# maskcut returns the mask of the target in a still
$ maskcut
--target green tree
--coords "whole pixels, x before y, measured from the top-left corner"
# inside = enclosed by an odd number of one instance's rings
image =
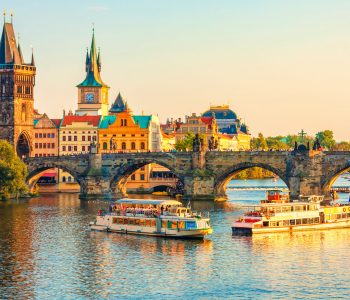
[[[316,135],[317,139],[318,138],[321,145],[323,147],[329,150],[333,150],[336,144],[336,142],[333,135],[333,131],[329,130],[323,130],[325,131],[318,132]]]
[[[333,147],[333,150],[342,151],[350,151],[350,143],[345,141],[342,141],[338,143]]]
[[[18,196],[27,192],[28,191],[25,179],[27,175],[27,167],[23,162],[16,154],[14,149],[8,142],[4,140],[0,140],[0,199],[5,199],[14,196],[18,197]]]
[[[175,149],[178,151],[192,151],[193,147],[193,143],[195,136],[195,134],[191,132],[187,132],[184,138],[180,140],[178,140],[175,144]]]

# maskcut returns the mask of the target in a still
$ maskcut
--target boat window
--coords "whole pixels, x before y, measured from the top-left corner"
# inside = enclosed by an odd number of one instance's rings
[[[167,227],[167,220],[162,220],[162,227],[165,228]]]
[[[118,218],[117,221],[118,224],[123,224],[123,219],[122,218]]]
[[[111,223],[116,224],[118,222],[118,218],[113,218],[113,222]]]
[[[150,225],[151,227],[151,220],[147,219],[145,221],[145,226],[149,227]]]
[[[263,225],[264,227],[268,227],[269,226],[269,222],[267,221],[263,221]]]
[[[129,219],[129,225],[134,225],[134,219]]]
[[[296,223],[294,219],[292,220],[290,220],[290,225],[295,225],[295,223]]]
[[[186,229],[196,229],[197,227],[196,222],[194,221],[186,221]]]
[[[296,219],[296,225],[300,225],[301,223],[301,219]]]
[[[289,226],[289,220],[284,220],[283,222],[283,226]]]
[[[307,218],[303,218],[302,220],[302,224],[308,224],[309,223]]]
[[[316,223],[320,223],[320,219],[321,218],[317,217],[315,218],[314,219],[315,224]]]
[[[126,219],[123,219],[123,224],[128,224],[128,218],[124,218]]]
[[[346,215],[348,214],[344,213],[342,214],[342,218],[346,218]]]
[[[291,211],[291,207],[289,206],[283,206],[282,208],[282,212],[290,212]]]
[[[270,223],[270,227],[276,227],[276,222],[272,221]]]
[[[140,219],[140,226],[144,226],[145,224],[145,220],[144,219]]]
[[[135,219],[135,225],[139,225],[140,223],[140,219]]]
[[[350,213],[347,213],[347,218],[350,218]]]
[[[156,227],[156,220],[151,220],[151,225],[152,227]]]
[[[340,219],[341,218],[341,214],[336,214],[335,217],[336,219]]]
[[[185,228],[185,222],[183,221],[178,221],[178,228],[183,229]]]
[[[297,206],[294,207],[294,211],[301,211],[302,210],[302,206],[297,205]]]

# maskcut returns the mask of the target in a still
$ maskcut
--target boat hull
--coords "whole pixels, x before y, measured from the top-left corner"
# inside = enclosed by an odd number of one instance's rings
[[[321,230],[328,230],[335,229],[350,228],[350,220],[340,222],[324,223],[308,225],[286,226],[276,227],[270,228],[272,227],[260,228],[238,227],[232,227],[232,234],[242,234],[247,235],[267,233],[290,232],[310,231]]]

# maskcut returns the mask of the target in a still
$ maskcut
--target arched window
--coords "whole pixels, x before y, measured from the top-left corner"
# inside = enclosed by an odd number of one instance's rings
[[[122,142],[122,150],[126,150],[126,143],[124,142]]]
[[[135,142],[132,142],[131,145],[131,149],[134,150],[136,149]]]
[[[103,145],[103,150],[107,150],[107,142],[104,142]]]
[[[141,150],[145,150],[145,143],[143,142],[141,142],[141,146],[140,144]]]
[[[71,182],[72,180],[71,176],[68,176],[68,182]]]
[[[64,175],[62,178],[62,182],[66,182],[66,177]]]
[[[127,126],[127,120],[125,118],[124,122],[124,126]]]

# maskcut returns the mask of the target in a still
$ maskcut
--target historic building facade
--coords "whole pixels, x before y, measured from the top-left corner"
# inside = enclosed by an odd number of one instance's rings
[[[32,156],[39,157],[54,156],[58,156],[59,152],[58,141],[58,132],[61,119],[60,121],[56,119],[52,120],[44,113],[39,119],[34,119],[34,144]]]
[[[92,40],[90,50],[91,51],[86,53],[86,61],[85,65],[86,77],[83,82],[77,85],[78,91],[78,108],[76,111],[76,115],[108,115],[108,94],[109,86],[102,81],[100,73],[101,71],[101,59],[100,52],[97,53],[94,32],[93,30]]]
[[[3,28],[0,44],[0,139],[4,139],[8,141],[15,147],[17,154],[21,157],[31,155],[33,151],[34,117],[34,90],[36,69],[33,54],[30,63],[25,63],[23,57],[20,45],[16,41],[12,20],[11,23],[5,22]]]

